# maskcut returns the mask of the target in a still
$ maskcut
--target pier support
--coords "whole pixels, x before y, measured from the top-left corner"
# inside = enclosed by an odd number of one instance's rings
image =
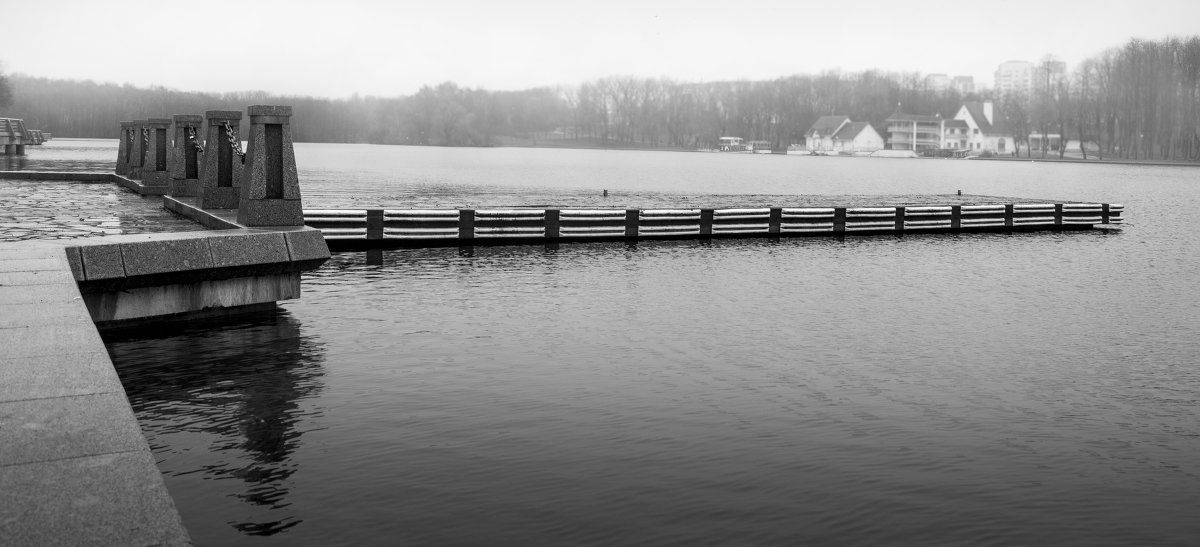
[[[195,141],[199,139],[202,133],[203,117],[198,115],[174,115],[173,120],[173,144],[170,150],[169,162],[170,182],[170,195],[178,197],[194,197],[200,194],[200,169],[203,157]]]
[[[118,150],[118,155],[115,170],[116,175],[125,176],[129,174],[130,168],[130,160],[132,144],[132,131],[133,121],[120,121],[120,134]]]
[[[238,111],[206,111],[205,116],[207,122],[206,139],[207,146],[201,173],[199,204],[202,209],[238,209],[240,198],[240,191],[244,174],[244,163],[235,155],[226,133],[226,123],[230,126],[234,135],[238,138],[242,113]]]
[[[246,156],[244,183],[241,189],[237,222],[244,226],[303,226],[304,220],[290,125],[291,106],[252,105],[248,109],[250,126]]]
[[[145,131],[146,125],[146,120],[136,120],[131,123],[132,135],[132,148],[130,152],[129,170],[127,176],[132,179],[140,179],[146,156],[146,141],[147,139]]]
[[[141,175],[143,186],[150,187],[165,187],[169,184],[168,159],[168,130],[173,120],[165,118],[146,119],[146,133],[144,158]],[[161,189],[158,193],[162,193]]]

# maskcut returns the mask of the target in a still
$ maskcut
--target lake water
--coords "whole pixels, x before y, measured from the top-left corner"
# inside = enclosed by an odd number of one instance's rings
[[[1124,203],[1128,225],[1120,232],[941,235],[504,246],[336,254],[323,268],[304,276],[302,299],[281,303],[279,311],[218,323],[177,324],[105,333],[106,343],[185,522],[197,544],[712,544],[1193,545],[1200,536],[1200,404],[1200,297],[1197,170],[1171,167],[764,156],[622,151],[427,148],[297,144],[306,207],[419,203],[570,204],[608,188],[615,200],[658,200],[666,196],[774,196],[963,193]]]

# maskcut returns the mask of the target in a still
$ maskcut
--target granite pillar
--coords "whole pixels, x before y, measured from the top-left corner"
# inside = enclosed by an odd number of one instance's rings
[[[242,113],[238,111],[206,111],[207,129],[205,133],[206,152],[203,158],[203,167],[200,172],[200,195],[199,204],[202,209],[235,209],[239,207],[240,194],[244,173],[244,162],[235,154],[227,135],[227,126],[231,129],[236,139],[240,139],[239,129]]]
[[[168,156],[170,145],[168,139],[169,130],[172,120],[167,118],[155,118],[146,120],[146,128],[145,151],[141,174],[143,185],[156,187],[169,185]]]
[[[118,156],[115,169],[115,174],[123,176],[128,175],[130,168],[130,163],[133,121],[122,121],[120,124],[120,134],[118,152]]]
[[[130,156],[128,177],[132,179],[140,179],[143,166],[146,154],[146,120],[136,120],[131,124],[132,134],[132,148],[130,152]]]
[[[203,117],[198,115],[174,115],[173,120],[173,142],[168,159],[168,170],[170,174],[170,195],[178,197],[194,197],[200,194],[200,173],[203,155],[199,140],[202,133]]]
[[[250,122],[244,179],[237,220],[242,226],[304,226],[304,221],[290,123],[292,108],[288,106],[252,105],[247,109]]]

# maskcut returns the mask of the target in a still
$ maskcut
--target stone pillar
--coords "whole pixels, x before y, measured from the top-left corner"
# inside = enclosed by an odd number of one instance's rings
[[[4,144],[4,155],[16,155],[16,146],[18,145],[12,144]]]
[[[146,146],[141,174],[143,186],[168,186],[170,179],[168,168],[168,159],[169,147],[168,134],[172,120],[167,118],[156,118],[146,120],[147,137],[145,142]]]
[[[200,194],[200,171],[203,155],[197,147],[198,142],[202,135],[203,117],[198,115],[174,115],[173,120],[173,142],[168,159],[168,170],[170,174],[170,195],[177,197],[194,197]]]
[[[238,158],[228,140],[226,132],[226,124],[230,125],[236,138],[240,139],[239,129],[242,113],[238,111],[206,111],[207,128],[205,141],[206,147],[201,175],[199,207],[203,209],[238,209],[244,169],[243,160]]]
[[[120,134],[118,150],[118,156],[116,164],[115,173],[122,176],[128,175],[130,168],[130,162],[132,138],[132,121],[122,121],[120,124]]]
[[[130,156],[128,177],[132,179],[140,179],[146,151],[145,142],[146,138],[143,133],[146,126],[146,120],[136,120],[131,124],[132,136],[132,148],[130,152]]]
[[[251,105],[248,109],[250,124],[245,166],[244,184],[241,189],[241,197],[238,214],[238,223],[244,226],[304,226],[302,204],[290,126],[291,106]]]

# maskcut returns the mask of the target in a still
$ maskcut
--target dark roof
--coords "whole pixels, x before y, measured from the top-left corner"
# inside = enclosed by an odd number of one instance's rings
[[[845,122],[850,122],[850,117],[839,115],[821,116],[810,128],[805,134],[805,138],[816,137],[823,137],[832,135]]]
[[[984,104],[980,102],[967,102],[963,104],[978,126],[982,134],[1003,135],[1007,135],[1009,129],[997,107],[993,106],[993,119],[990,124],[984,114]]]
[[[942,117],[938,116],[907,114],[902,111],[902,104],[898,103],[896,109],[893,114],[886,119],[887,122],[896,121],[930,122],[935,123],[942,121]]]
[[[864,129],[871,125],[867,122],[855,122],[844,125],[843,128],[833,137],[840,140],[851,140],[858,136]]]
[[[969,127],[965,120],[951,119],[947,119],[944,124],[944,127],[949,128],[967,128]]]

